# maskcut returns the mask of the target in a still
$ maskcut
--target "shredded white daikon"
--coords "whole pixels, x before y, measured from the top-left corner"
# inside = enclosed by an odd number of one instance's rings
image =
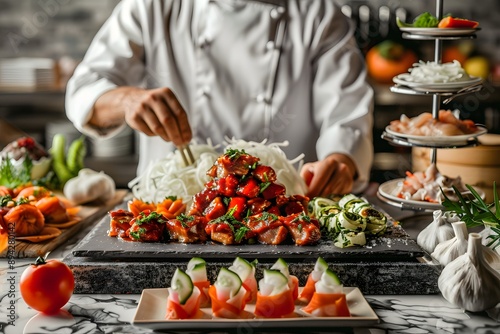
[[[413,64],[413,67],[409,69],[409,73],[402,74],[398,76],[401,79],[409,82],[430,84],[437,83],[446,83],[470,80],[469,76],[461,66],[460,62],[456,61],[441,64],[431,61],[425,62],[421,60],[417,63]]]
[[[147,202],[159,202],[168,196],[176,196],[183,199],[185,203],[189,206],[192,200],[192,196],[202,190],[205,184],[209,179],[206,173],[216,160],[219,155],[217,148],[210,144],[203,145],[191,145],[191,150],[196,160],[195,164],[186,167],[178,151],[171,152],[164,158],[150,163],[143,174],[138,176],[127,185],[132,190],[133,196]]]
[[[304,195],[307,191],[307,187],[304,181],[300,176],[299,172],[303,164],[303,159],[304,155],[302,154],[292,160],[288,160],[285,153],[281,148],[289,145],[288,141],[281,143],[273,143],[267,144],[267,140],[259,142],[248,141],[226,138],[227,148],[240,149],[245,150],[245,152],[259,158],[261,164],[272,167],[275,171],[277,175],[278,182],[285,186],[287,195],[294,195],[292,194]],[[297,163],[297,168],[293,166]]]
[[[128,185],[135,197],[147,202],[159,202],[168,196],[176,196],[183,199],[187,206],[191,205],[193,196],[204,188],[205,183],[211,179],[206,173],[222,153],[218,152],[218,148],[210,143],[203,145],[195,144],[189,145],[196,160],[195,165],[185,166],[179,152],[171,152],[164,158],[150,163],[143,174],[130,181]],[[278,182],[285,186],[288,195],[296,194],[305,195],[307,188],[298,171],[303,163],[303,154],[292,160],[288,160],[280,147],[287,146],[289,142],[268,144],[264,141],[259,143],[226,138],[225,149],[229,148],[245,150],[245,152],[259,158],[261,164],[272,167],[277,174]],[[293,164],[298,164],[297,170]]]

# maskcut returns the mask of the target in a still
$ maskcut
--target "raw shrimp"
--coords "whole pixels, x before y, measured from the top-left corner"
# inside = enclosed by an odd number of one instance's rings
[[[10,227],[11,224],[13,224],[16,236],[23,236],[36,235],[42,231],[44,227],[45,223],[45,219],[43,215],[39,209],[35,206],[30,204],[21,204],[12,208],[7,212],[3,218],[6,226]]]
[[[64,204],[58,197],[54,196],[44,197],[38,200],[35,205],[42,213],[45,218],[45,222],[48,224],[58,224],[66,222],[70,219],[66,208]]]
[[[4,186],[0,186],[0,196],[12,196],[12,194],[9,188]]]
[[[52,192],[46,188],[39,186],[30,186],[23,189],[17,194],[16,199],[17,200],[21,199],[22,198],[27,198],[30,202],[33,201],[37,201],[42,198],[44,197],[51,196]]]
[[[475,123],[471,120],[461,120],[455,116],[454,112],[447,110],[440,110],[438,119],[434,119],[431,113],[425,112],[413,118],[410,118],[403,114],[399,120],[390,121],[390,130],[400,133],[421,136],[455,136],[475,133],[478,129]]]

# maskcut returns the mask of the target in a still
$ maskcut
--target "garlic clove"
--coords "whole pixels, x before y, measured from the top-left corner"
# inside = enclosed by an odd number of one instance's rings
[[[417,244],[430,254],[432,253],[437,245],[442,242],[450,239],[454,237],[454,232],[451,223],[459,221],[459,217],[451,212],[444,212],[441,210],[435,210],[433,213],[433,221],[417,235]]]
[[[456,305],[468,311],[477,312],[486,310],[495,307],[500,301],[500,274],[493,269],[486,261],[483,257],[484,253],[484,248],[481,242],[481,236],[477,233],[470,233],[468,237],[468,245],[467,252],[446,265],[441,274],[438,280],[438,286],[444,298],[451,303]]]
[[[461,221],[451,223],[455,235],[456,236],[450,239],[439,243],[435,248],[431,255],[434,258],[441,264],[445,266],[446,265],[457,258],[459,256],[463,255],[467,250],[468,246],[468,242],[467,238],[468,232],[467,228],[466,223]]]

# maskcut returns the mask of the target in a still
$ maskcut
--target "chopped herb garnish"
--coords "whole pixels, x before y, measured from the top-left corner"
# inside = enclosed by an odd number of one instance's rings
[[[140,218],[136,219],[135,224],[140,225],[144,224],[145,223],[156,222],[162,224],[160,223],[164,223],[167,221],[164,216],[157,212],[153,211],[147,215],[143,212],[140,213]]]
[[[235,240],[237,243],[241,242],[241,241],[244,237],[249,230],[250,232],[250,229],[249,228],[245,226],[241,226],[241,227],[237,229],[237,230],[234,234]]]
[[[144,228],[139,228],[139,230],[137,231],[130,232],[130,236],[135,239],[138,240],[139,240],[141,235],[146,233],[146,229]]]
[[[269,220],[273,221],[278,220],[278,216],[274,214],[267,212],[262,212],[262,214],[261,216],[256,218],[257,221],[262,221]]]
[[[230,160],[234,160],[238,159],[241,155],[246,154],[245,150],[231,149],[227,149],[225,153],[225,154]]]
[[[171,196],[167,196],[166,195],[165,200],[170,200],[175,201],[177,200],[177,196],[173,195],[169,195]]]
[[[298,221],[304,221],[309,223],[311,221],[311,217],[306,214],[307,213],[302,212],[293,219],[292,222],[294,222],[294,223]]]
[[[259,185],[260,189],[259,192],[261,193],[271,185],[271,182],[264,182]]]
[[[181,223],[182,227],[187,228],[189,227],[188,223],[193,222],[195,218],[194,216],[189,216],[183,213],[182,213],[175,218]]]

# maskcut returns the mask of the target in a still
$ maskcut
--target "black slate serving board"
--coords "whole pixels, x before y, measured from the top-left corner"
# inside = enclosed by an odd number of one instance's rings
[[[388,226],[386,234],[382,237],[368,238],[367,245],[360,247],[339,248],[334,246],[332,241],[324,239],[320,240],[316,245],[306,246],[297,246],[292,244],[272,245],[255,244],[251,245],[223,245],[210,242],[195,244],[186,244],[175,242],[153,243],[133,242],[107,236],[110,219],[107,214],[72,251],[72,256],[91,258],[95,260],[104,259],[130,260],[135,259],[177,260],[189,259],[195,256],[201,256],[208,260],[233,259],[236,255],[249,258],[268,259],[275,259],[279,257],[297,260],[308,260],[320,256],[327,260],[344,261],[408,261],[424,256],[424,252],[417,244],[399,225],[395,224],[392,218],[388,216]],[[125,204],[119,207],[125,208]]]

